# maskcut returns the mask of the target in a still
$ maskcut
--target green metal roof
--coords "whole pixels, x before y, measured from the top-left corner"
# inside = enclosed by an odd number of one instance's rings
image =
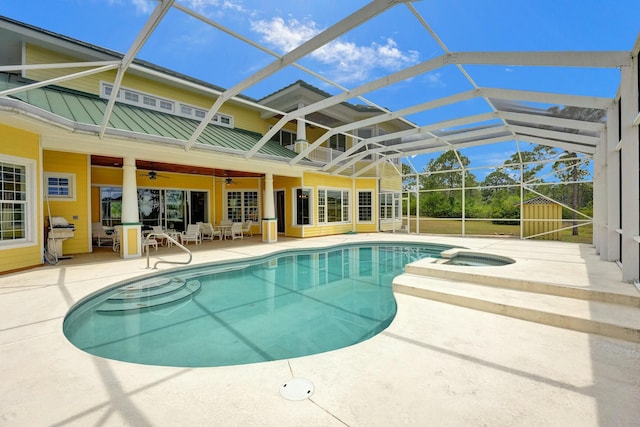
[[[98,96],[54,86],[47,86],[17,93],[9,97],[76,123],[100,127],[108,101]],[[107,127],[122,131],[171,139],[183,142],[187,141],[199,125],[199,121],[161,112],[116,102]],[[246,152],[255,146],[261,138],[261,134],[245,130],[209,124],[198,138],[197,144],[216,148]],[[297,154],[274,141],[269,141],[258,150],[259,154],[287,159],[293,159]],[[0,91],[25,84],[25,82],[18,82],[15,76],[5,74],[0,76]]]

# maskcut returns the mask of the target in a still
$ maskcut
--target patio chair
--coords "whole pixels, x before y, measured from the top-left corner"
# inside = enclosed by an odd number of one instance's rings
[[[200,230],[200,225],[196,224],[190,224],[187,226],[187,230],[183,231],[180,237],[183,244],[185,244],[190,241],[196,242],[196,245],[202,242],[202,238]]]
[[[197,224],[198,226],[199,224],[202,237],[202,240],[208,239],[212,241],[214,240],[215,236],[218,236],[221,241],[222,239],[222,234],[220,230],[215,230],[211,223],[199,222]]]
[[[230,231],[230,235],[233,240],[238,239],[243,239],[243,233],[242,229],[243,223],[241,222],[233,222]]]
[[[112,247],[113,251],[118,252],[120,249],[120,242],[121,236],[122,226],[119,225],[114,227],[114,230],[112,236],[113,240],[113,244]]]
[[[149,252],[149,246],[153,246],[157,252],[158,248],[158,240],[157,240],[152,237],[144,237],[143,240],[143,252],[145,251]]]
[[[106,233],[105,229],[100,222],[93,222],[92,225],[92,239],[95,240],[97,247],[102,247],[105,243],[113,246],[113,236]]]
[[[248,233],[249,237],[252,237],[252,228],[251,230],[252,224],[252,220],[248,220],[243,223],[243,225],[242,229],[243,235]]]
[[[164,236],[166,233],[162,226],[153,226],[152,228],[152,232],[150,233],[154,234],[153,239],[155,239],[161,246],[165,246],[167,242],[167,240]]]

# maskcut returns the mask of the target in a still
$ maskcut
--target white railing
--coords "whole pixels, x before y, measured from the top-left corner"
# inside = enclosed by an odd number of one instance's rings
[[[189,264],[192,260],[192,252],[187,248],[180,243],[175,239],[166,233],[151,233],[144,238],[144,244],[146,247],[147,257],[146,255],[147,263],[146,269],[150,269],[150,256],[149,239],[153,237],[159,237],[165,239],[169,242],[176,245],[189,255],[189,259],[186,261],[175,261],[159,260],[154,264],[153,269],[157,269],[157,265],[161,263],[173,264],[184,265]]]
[[[323,147],[317,147],[305,156],[310,160],[326,164],[331,162],[337,158],[345,152],[337,150],[331,148]],[[401,163],[401,158],[394,158],[390,160],[395,164],[398,165]],[[365,158],[359,161],[366,162],[370,162],[378,159],[374,158]],[[296,144],[286,146],[289,150],[296,151]]]

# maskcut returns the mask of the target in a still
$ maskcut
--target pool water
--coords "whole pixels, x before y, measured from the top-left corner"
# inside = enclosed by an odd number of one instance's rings
[[[143,364],[190,367],[234,365],[284,359],[324,352],[352,345],[372,337],[386,328],[395,316],[396,307],[391,288],[392,279],[403,271],[406,264],[415,260],[428,257],[439,258],[442,251],[451,248],[443,245],[387,244],[337,246],[322,250],[289,252],[250,261],[177,269],[125,283],[82,301],[72,308],[64,322],[64,333],[71,342],[82,350],[101,357]]]

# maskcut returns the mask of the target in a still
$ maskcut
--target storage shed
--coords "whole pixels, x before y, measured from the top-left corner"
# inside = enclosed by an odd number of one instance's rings
[[[539,196],[523,202],[521,216],[523,223],[523,237],[536,236],[532,238],[548,240],[559,240],[560,234],[558,230],[562,228],[562,206],[555,202],[543,196]]]

